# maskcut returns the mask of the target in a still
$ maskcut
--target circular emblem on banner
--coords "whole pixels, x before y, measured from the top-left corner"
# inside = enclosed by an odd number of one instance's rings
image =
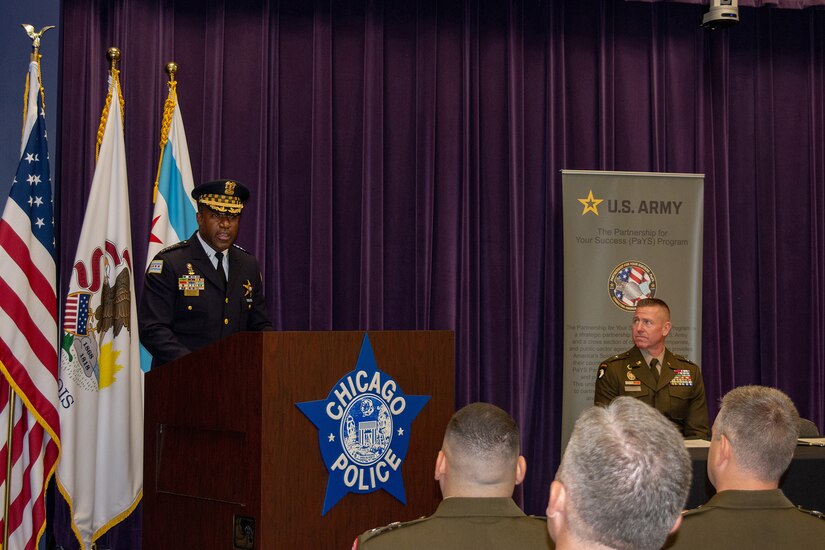
[[[608,289],[611,299],[616,306],[625,311],[634,311],[638,300],[654,297],[656,289],[656,280],[653,271],[645,264],[639,261],[632,260],[621,263],[614,268],[608,280]]]
[[[351,460],[362,466],[367,466],[375,463],[385,455],[390,446],[392,440],[393,422],[388,405],[378,396],[374,394],[363,394],[351,401],[344,414],[345,421],[340,424],[340,440],[345,451]]]

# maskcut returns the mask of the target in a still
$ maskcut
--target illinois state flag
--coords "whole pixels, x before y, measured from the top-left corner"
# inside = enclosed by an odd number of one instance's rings
[[[45,118],[38,62],[32,61],[29,67],[26,110],[20,162],[0,222],[0,368],[0,423],[5,429],[11,417],[12,433],[0,450],[0,495],[9,491],[9,506],[0,523],[0,532],[8,529],[8,548],[12,550],[35,549],[45,529],[45,488],[54,470],[59,451],[59,428],[57,371],[58,367],[58,333],[53,208]]]
[[[139,367],[137,323],[123,126],[122,99],[117,69],[113,69],[109,81],[109,90],[102,116],[97,162],[66,299],[61,356],[60,381],[62,385],[60,414],[62,453],[57,469],[58,486],[71,508],[73,529],[84,549],[131,513],[142,497],[143,419],[143,374]]]
[[[177,81],[168,82],[169,92],[165,104],[161,132],[161,153],[155,190],[153,215],[146,266],[148,266],[156,254],[166,247],[188,238],[197,230],[196,205],[191,195],[194,185],[187,144],[181,113],[176,92]],[[152,355],[141,345],[141,367],[145,372],[151,368]]]

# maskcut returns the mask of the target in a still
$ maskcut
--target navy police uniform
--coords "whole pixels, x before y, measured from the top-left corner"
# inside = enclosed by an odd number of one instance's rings
[[[822,514],[803,510],[796,507],[788,500],[780,489],[767,490],[728,490],[717,493],[703,506],[683,513],[683,520],[678,531],[670,537],[665,548],[682,549],[746,548],[751,549],[806,549],[823,548],[825,544],[825,521]]]
[[[229,279],[224,293],[223,284],[196,235],[194,233],[190,239],[171,246],[160,252],[151,263],[147,272],[139,312],[140,340],[154,357],[153,366],[168,362],[237,332],[272,330],[263,299],[261,275],[256,259],[237,245],[233,245],[229,254]]]
[[[427,548],[448,548],[452,550],[477,550],[511,548],[528,549],[546,549],[554,547],[547,530],[546,518],[525,515],[511,498],[480,498],[452,497],[442,501],[432,516],[403,523],[395,523],[363,533],[356,539],[353,549],[372,550],[390,549],[397,550]]]
[[[656,408],[677,425],[685,437],[709,438],[709,420],[702,375],[698,366],[684,357],[672,353],[666,348],[661,373],[657,383],[639,348],[635,347],[629,350],[606,360],[599,365],[595,387],[594,405],[607,405],[616,397],[624,395],[634,397]]]
[[[226,283],[208,255],[196,232],[187,240],[171,246],[158,253],[148,266],[138,316],[141,342],[153,356],[153,366],[171,361],[237,332],[272,330],[272,326],[265,308],[260,268],[254,257],[233,243],[227,251],[228,279]],[[249,197],[249,190],[234,180],[217,180],[197,187],[192,191],[192,196],[203,208],[207,208],[235,224],[235,232],[244,201]],[[210,225],[202,225],[199,217],[199,231],[209,231]]]

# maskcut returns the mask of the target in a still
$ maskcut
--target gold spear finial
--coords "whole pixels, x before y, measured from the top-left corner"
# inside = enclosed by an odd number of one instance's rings
[[[178,69],[178,64],[173,61],[169,61],[165,66],[165,71],[169,77],[169,81],[174,82],[175,80],[175,75]]]
[[[110,63],[113,70],[116,70],[116,66],[117,62],[121,59],[121,51],[116,47],[110,47],[107,51],[106,56]]]
[[[32,40],[32,61],[39,61],[39,53],[41,38],[44,33],[49,30],[55,28],[54,26],[47,26],[36,32],[34,26],[29,24],[21,24],[27,34]]]

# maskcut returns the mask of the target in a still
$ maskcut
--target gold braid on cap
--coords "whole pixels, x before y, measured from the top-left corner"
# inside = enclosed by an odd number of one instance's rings
[[[203,194],[198,200],[199,203],[203,204],[216,211],[222,213],[239,214],[243,208],[243,203],[238,197],[219,194]]]

